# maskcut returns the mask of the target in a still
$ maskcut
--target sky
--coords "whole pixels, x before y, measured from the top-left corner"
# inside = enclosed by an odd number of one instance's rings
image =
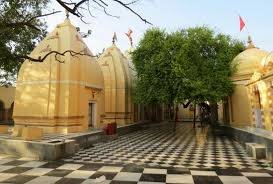
[[[133,31],[133,38],[134,46],[136,46],[146,30],[152,27],[157,27],[165,29],[170,32],[185,28],[204,25],[213,28],[216,32],[228,34],[235,38],[240,40],[246,43],[248,35],[250,34],[256,47],[260,48],[267,51],[273,51],[273,27],[272,14],[273,0],[141,0],[131,7],[138,12],[143,17],[152,23],[153,25],[146,24],[128,10],[115,3],[110,3],[109,13],[119,16],[119,19],[108,16],[98,10],[93,9],[92,12],[97,18],[92,18],[89,14],[85,14],[85,21],[89,23],[87,25],[74,16],[70,15],[70,18],[73,25],[80,28],[81,32],[86,32],[92,29],[92,34],[87,38],[83,39],[94,53],[99,53],[105,48],[111,46],[113,33],[116,32],[118,40],[115,44],[123,51],[129,49],[130,45],[128,39],[125,34],[129,28]],[[55,28],[57,24],[62,22],[65,18],[65,13],[60,13],[53,16],[46,17],[46,21],[48,25],[48,31],[50,32]],[[247,28],[240,32],[239,27],[239,21],[238,14],[244,19]],[[53,2],[48,9],[63,10],[61,6]],[[105,0],[108,2],[112,0]]]

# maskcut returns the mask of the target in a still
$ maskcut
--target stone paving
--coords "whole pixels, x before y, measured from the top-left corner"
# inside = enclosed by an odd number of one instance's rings
[[[243,147],[239,144],[231,140],[220,132],[214,132],[207,127],[205,128],[192,129],[190,124],[180,124],[175,134],[172,131],[172,127],[167,125],[158,127],[154,127],[122,136],[115,140],[110,142],[96,144],[92,147],[87,149],[81,150],[73,157],[53,162],[39,161],[32,160],[28,158],[16,158],[5,155],[0,156],[0,183],[41,184],[45,183],[86,184],[90,183],[111,184],[201,184],[273,184],[273,170],[266,161],[258,161],[247,156]]]
[[[121,165],[72,163],[63,161],[47,162],[31,160],[24,158],[19,158],[19,159],[1,156],[0,159],[0,183],[37,184],[49,184],[53,183],[62,184],[131,184],[186,184],[249,184],[273,184],[273,171],[266,169],[257,170],[247,169],[228,168],[202,169],[203,168],[193,169],[178,167],[159,167],[141,166],[133,164]]]
[[[234,167],[240,169],[255,169],[253,170],[263,169],[263,167],[267,162],[263,160],[257,160],[247,155],[245,149],[238,143],[230,139],[220,132],[214,131],[207,127],[193,129],[191,123],[180,123],[175,133],[173,131],[173,127],[168,124],[166,125],[152,127],[148,129],[142,130],[120,137],[113,141],[105,143],[99,143],[88,149],[81,150],[72,157],[65,160],[69,162],[88,163],[127,164],[131,164],[155,166],[168,167],[204,168],[223,168]]]

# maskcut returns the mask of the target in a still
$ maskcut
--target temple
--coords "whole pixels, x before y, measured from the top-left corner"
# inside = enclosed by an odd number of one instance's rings
[[[133,104],[132,95],[132,87],[133,69],[132,62],[130,58],[130,50],[124,55],[116,45],[115,43],[104,51],[101,56],[97,59],[86,45],[77,30],[71,23],[68,16],[65,21],[57,26],[33,51],[30,55],[33,58],[42,58],[49,54],[43,62],[33,62],[26,60],[22,65],[19,72],[16,87],[16,94],[14,100],[14,108],[13,117],[15,129],[19,129],[25,127],[37,127],[42,129],[46,133],[59,133],[84,132],[89,130],[103,128],[106,124],[115,122],[118,125],[124,125],[147,120],[154,119],[154,116],[163,116],[147,106],[137,104]],[[51,53],[56,51],[60,54]]]
[[[232,77],[232,80],[235,86],[232,96],[228,97],[223,103],[223,119],[224,123],[233,127],[250,127],[257,128],[265,130],[272,132],[272,117],[271,119],[272,99],[271,91],[272,89],[272,79],[271,75],[272,71],[272,53],[270,54],[267,52],[256,47],[249,36],[248,45],[244,51],[234,58],[232,62],[233,65],[236,66],[236,71]]]
[[[33,126],[42,128],[46,132],[57,132],[64,133],[85,131],[91,127],[100,127],[103,122],[104,110],[104,84],[103,75],[99,65],[91,52],[83,41],[76,29],[67,18],[63,23],[58,25],[34,50],[30,55],[34,58],[41,58],[52,51],[56,51],[60,53],[69,52],[63,55],[56,55],[52,54],[41,63],[33,62],[26,60],[23,64],[19,72],[16,87],[16,92],[13,116],[16,127]],[[75,53],[81,53],[76,56]]]
[[[112,44],[98,58],[94,56],[82,39],[80,34],[67,17],[64,22],[60,24],[40,42],[30,55],[33,58],[42,58],[51,52],[56,51],[61,54],[52,54],[42,62],[33,62],[26,60],[21,67],[15,88],[0,87],[0,122],[6,122],[14,120],[14,126],[18,128],[27,127],[40,127],[47,133],[59,133],[82,132],[103,127],[109,123],[116,122],[119,126],[146,121],[160,121],[170,119],[167,109],[164,105],[145,105],[133,103],[132,88],[135,75],[131,57],[132,47],[124,53],[117,47],[114,38]],[[232,95],[226,98],[219,104],[218,113],[220,123],[232,127],[253,127],[272,132],[272,89],[273,83],[272,70],[273,54],[257,48],[249,37],[248,44],[243,52],[233,59],[232,64],[236,70],[231,78],[234,84],[234,91]],[[178,121],[193,121],[193,105],[185,108],[180,104],[178,114]]]
[[[105,109],[105,115],[104,120],[107,122],[116,122],[119,124],[127,124],[133,121],[133,108],[131,91],[132,87],[132,74],[129,68],[129,64],[128,57],[127,59],[117,47],[114,42],[111,47],[107,48],[100,58],[97,60],[100,66],[103,74],[104,80]]]

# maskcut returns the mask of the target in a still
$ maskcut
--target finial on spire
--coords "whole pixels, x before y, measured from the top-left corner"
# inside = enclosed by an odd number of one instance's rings
[[[117,40],[117,35],[115,31],[112,38],[112,42],[114,45]]]
[[[67,20],[68,18],[69,20],[69,13],[66,9],[65,11]]]
[[[249,34],[248,39],[248,44],[247,49],[255,48],[255,44],[254,46],[251,36]]]
[[[133,47],[133,42],[132,35],[133,31],[130,29],[129,28],[128,33],[125,33],[129,40],[131,47]]]

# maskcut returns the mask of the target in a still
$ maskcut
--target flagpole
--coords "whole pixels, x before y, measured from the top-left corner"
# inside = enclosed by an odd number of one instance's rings
[[[250,32],[248,28],[247,21],[246,23],[245,19],[242,19],[241,15],[237,12],[238,17],[243,20],[245,29],[246,29],[248,36],[248,43],[250,44],[252,41]]]

